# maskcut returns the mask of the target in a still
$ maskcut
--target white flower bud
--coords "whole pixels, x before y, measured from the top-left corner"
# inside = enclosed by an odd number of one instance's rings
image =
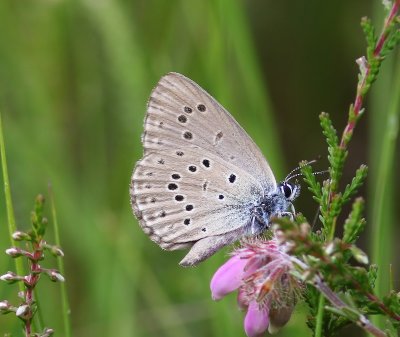
[[[368,264],[369,262],[368,256],[367,256],[365,252],[362,251],[362,250],[355,246],[352,246],[350,249],[352,253],[354,258],[360,263],[364,264]]]
[[[5,253],[10,256],[13,257],[18,257],[22,255],[20,249],[16,247],[12,247],[8,249],[6,249]]]
[[[30,238],[30,236],[26,233],[21,231],[17,231],[12,234],[12,236],[13,240],[18,241],[25,240],[29,240]]]
[[[58,247],[54,246],[52,250],[52,252],[55,256],[59,256],[64,257],[64,254],[62,250]]]
[[[390,10],[390,9],[392,6],[392,1],[388,0],[382,0],[382,3],[386,10]]]
[[[57,271],[54,270],[49,273],[51,274],[49,274],[52,281],[64,282],[65,280],[65,278]]]
[[[17,280],[16,279],[16,274],[10,271],[9,271],[5,274],[0,276],[0,280],[8,282],[13,281]]]
[[[8,310],[10,307],[10,305],[8,301],[4,300],[5,301],[0,301],[0,312],[1,310],[5,311],[3,310]]]
[[[325,249],[325,251],[327,255],[331,255],[335,250],[336,249],[336,245],[332,242],[331,241]]]
[[[356,60],[357,65],[358,64],[360,71],[361,75],[364,76],[366,75],[368,65],[367,60],[364,55]]]
[[[48,337],[54,334],[54,330],[50,328],[45,328],[42,335],[40,336],[44,337]]]
[[[24,305],[19,306],[16,311],[16,316],[21,317],[23,318],[29,311],[29,306],[26,304],[22,304]]]

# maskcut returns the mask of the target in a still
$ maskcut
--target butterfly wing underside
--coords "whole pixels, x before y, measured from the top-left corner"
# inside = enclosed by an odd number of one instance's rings
[[[258,202],[265,192],[276,189],[276,182],[269,165],[256,145],[230,114],[212,97],[195,83],[182,75],[172,72],[162,78],[152,92],[148,104],[142,139],[144,150],[144,156],[137,164],[133,173],[130,190],[132,207],[145,233],[164,249],[172,250],[192,247],[190,251],[181,262],[182,265],[194,265],[216,252],[221,247],[234,241],[247,233],[251,216],[251,207]]]

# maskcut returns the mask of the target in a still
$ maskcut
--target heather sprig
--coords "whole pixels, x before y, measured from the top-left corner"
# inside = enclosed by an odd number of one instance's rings
[[[24,333],[26,337],[35,336],[45,337],[53,335],[53,329],[49,328],[40,328],[40,332],[33,331],[33,320],[38,311],[38,300],[35,296],[35,289],[42,275],[46,275],[52,282],[64,282],[64,276],[56,269],[43,267],[42,263],[48,253],[56,257],[64,257],[63,251],[57,246],[49,244],[44,239],[48,222],[43,213],[44,209],[44,198],[41,194],[36,197],[34,208],[31,215],[31,221],[32,225],[30,230],[26,232],[20,231],[15,231],[12,235],[13,240],[17,241],[22,243],[23,248],[15,246],[6,249],[6,254],[13,258],[26,258],[27,261],[28,271],[23,274],[18,274],[10,271],[0,276],[0,280],[12,284],[17,282],[23,285],[23,291],[19,293],[20,303],[13,305],[6,300],[0,301],[0,313],[5,314],[13,313],[22,321]]]
[[[393,291],[379,298],[374,292],[377,275],[377,266],[369,265],[369,257],[357,245],[357,240],[367,224],[363,216],[364,199],[360,197],[354,198],[367,177],[367,166],[361,165],[356,171],[353,179],[345,186],[342,180],[344,167],[349,156],[349,144],[354,134],[355,128],[364,111],[364,100],[379,72],[380,67],[386,56],[399,44],[400,36],[398,11],[400,7],[400,0],[389,4],[386,0],[387,13],[381,33],[378,37],[370,20],[363,17],[361,24],[367,43],[366,55],[358,58],[359,73],[355,100],[349,107],[347,123],[340,137],[328,114],[324,112],[320,114],[320,123],[328,148],[329,176],[321,185],[308,162],[300,162],[301,172],[314,200],[319,204],[319,213],[320,227],[316,232],[311,231],[311,226],[303,215],[297,214],[294,219],[282,217],[274,219],[273,234],[272,240],[258,238],[253,245],[264,247],[262,251],[250,248],[248,243],[243,243],[243,249],[235,252],[232,258],[216,272],[211,285],[213,296],[220,291],[224,294],[238,288],[240,305],[244,288],[253,295],[251,302],[253,306],[244,306],[247,311],[246,318],[254,315],[254,303],[258,303],[257,319],[254,324],[256,328],[252,330],[245,324],[245,329],[248,336],[258,336],[271,326],[271,301],[263,301],[275,290],[275,298],[289,294],[287,290],[278,291],[291,280],[291,284],[297,283],[303,298],[308,305],[310,314],[307,323],[315,337],[332,336],[339,330],[352,322],[374,336],[382,337],[395,335],[394,331],[400,328],[400,293]],[[385,317],[388,324],[383,331],[369,320],[370,315],[380,315]],[[284,277],[275,278],[274,265],[285,266]],[[284,325],[290,317],[293,307],[289,310],[283,311],[278,315]],[[344,206],[352,201],[351,210],[342,223]],[[339,238],[336,230],[338,226],[343,227],[343,235]],[[290,295],[293,306],[301,296]],[[252,286],[252,279],[257,279],[257,284]],[[289,307],[280,305],[280,309]]]
[[[357,90],[354,102],[350,105],[347,124],[340,139],[327,113],[321,113],[320,118],[321,126],[328,145],[329,179],[325,180],[321,186],[316,180],[311,167],[306,163],[301,163],[304,179],[314,198],[320,205],[320,216],[321,226],[320,235],[315,239],[310,235],[310,241],[305,242],[304,237],[296,236],[282,225],[282,220],[278,220],[286,238],[297,248],[295,255],[300,256],[304,259],[313,256],[308,261],[308,272],[318,270],[326,283],[336,292],[344,293],[352,306],[352,311],[325,307],[325,300],[320,296],[325,296],[332,303],[331,299],[315,284],[313,289],[307,292],[308,302],[314,315],[310,316],[308,324],[315,331],[315,336],[326,335],[331,335],[348,321],[353,321],[364,328],[372,326],[365,323],[365,319],[351,314],[354,310],[358,313],[369,314],[379,314],[387,316],[394,328],[398,327],[400,323],[400,302],[398,294],[393,292],[380,299],[372,293],[375,279],[371,277],[373,268],[369,270],[364,267],[353,267],[348,263],[351,256],[359,263],[364,263],[368,261],[366,254],[354,245],[356,241],[365,227],[367,221],[363,218],[364,200],[360,197],[356,198],[353,202],[351,211],[343,225],[343,238],[335,238],[338,218],[343,210],[343,206],[351,200],[366,179],[367,173],[367,167],[363,165],[357,170],[353,179],[341,192],[340,188],[343,169],[348,155],[348,146],[357,123],[364,111],[363,104],[365,97],[378,74],[381,64],[390,51],[398,44],[400,39],[399,20],[398,13],[400,5],[400,1],[396,0],[388,9],[381,34],[377,37],[373,26],[369,19],[363,18],[361,23],[367,42],[367,50],[366,55],[358,59],[359,71]],[[376,329],[375,334],[380,334]]]

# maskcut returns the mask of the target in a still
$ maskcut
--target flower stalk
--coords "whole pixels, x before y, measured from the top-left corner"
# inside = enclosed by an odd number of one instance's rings
[[[398,19],[397,15],[400,7],[400,0],[395,0],[386,18],[385,19],[381,34],[374,45],[373,52],[368,54],[367,58],[363,56],[357,60],[360,68],[360,77],[354,102],[350,107],[349,118],[346,126],[343,132],[340,144],[341,149],[345,149],[350,140],[357,121],[362,111],[363,102],[366,95],[370,88],[370,86],[375,80],[380,68],[382,62],[387,52],[393,49],[394,45],[388,45],[389,39],[392,36],[396,43],[399,38],[399,30],[393,30],[393,25]],[[367,34],[370,34],[371,24],[367,18],[362,18],[362,24]]]
[[[17,258],[26,257],[29,268],[27,275],[19,275],[13,272],[9,272],[0,276],[0,280],[10,283],[20,282],[23,288],[21,295],[22,302],[17,306],[13,306],[6,300],[0,302],[0,312],[4,314],[13,312],[23,323],[24,333],[26,337],[30,337],[34,335],[38,337],[47,337],[53,334],[53,329],[47,328],[41,329],[42,333],[34,333],[32,326],[33,318],[37,312],[38,306],[37,300],[34,295],[35,289],[39,281],[42,274],[48,275],[51,280],[55,282],[64,282],[64,277],[55,269],[51,269],[43,268],[40,263],[45,259],[45,253],[49,252],[57,256],[63,256],[62,250],[58,247],[47,244],[44,237],[47,224],[47,220],[43,215],[44,198],[41,194],[36,198],[35,209],[32,213],[32,229],[28,234],[17,230],[13,234],[13,238],[19,241],[24,241],[31,247],[30,251],[21,249],[18,247],[12,247],[6,250],[6,254],[13,258]]]

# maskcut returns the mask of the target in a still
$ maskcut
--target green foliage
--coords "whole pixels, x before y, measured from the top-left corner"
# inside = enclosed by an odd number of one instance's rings
[[[365,180],[367,176],[368,169],[366,165],[361,165],[359,169],[356,172],[355,176],[352,180],[350,184],[346,185],[345,189],[343,193],[343,204],[347,203],[350,199],[358,190],[361,187]]]
[[[377,40],[375,36],[375,29],[373,25],[372,24],[371,19],[367,17],[363,17],[361,20],[361,26],[363,30],[367,45],[367,56],[368,58],[373,57],[373,53],[376,45]]]
[[[333,126],[332,122],[329,117],[329,114],[328,114],[324,112],[320,114],[319,119],[320,117],[320,122],[324,136],[325,136],[328,147],[329,156],[328,159],[331,159],[332,153],[334,148],[338,146],[339,139],[338,138],[336,129]]]
[[[263,150],[277,177],[284,175],[283,153],[291,166],[295,160],[322,152],[321,143],[311,132],[303,139],[303,131],[311,128],[315,117],[313,113],[329,102],[335,122],[342,105],[340,97],[346,97],[350,74],[345,72],[360,49],[352,14],[365,12],[366,2],[350,5],[348,0],[316,6],[293,2],[289,8],[281,2],[247,2],[245,7],[240,1],[138,1],[38,1],[19,3],[14,0],[5,0],[0,3],[0,24],[2,32],[0,39],[0,105],[3,113],[17,223],[26,225],[33,196],[51,180],[58,203],[61,235],[66,254],[66,285],[71,288],[71,310],[64,313],[71,316],[75,336],[99,335],[104,336],[243,336],[241,316],[232,298],[232,306],[210,301],[208,279],[226,257],[223,251],[196,269],[182,270],[176,265],[183,252],[163,253],[144,236],[130,211],[127,189],[131,169],[142,152],[140,140],[146,101],[152,88],[161,75],[169,71],[179,71],[195,79],[227,107]],[[49,281],[41,299],[43,313],[56,329],[56,335],[62,335],[61,305]],[[377,81],[381,88],[369,103],[379,103],[379,108],[367,112],[376,115],[380,122],[368,124],[368,128],[382,125],[384,110],[379,100],[390,101],[398,96],[388,82]],[[304,327],[303,310],[297,309],[294,318],[282,333],[286,336],[310,336]],[[0,336],[9,330],[18,337],[19,325],[8,315],[0,318]],[[7,230],[3,225],[0,241],[2,252],[10,245]],[[0,283],[0,291],[8,298],[15,294],[16,289]],[[273,94],[277,113],[271,113],[268,87]],[[394,69],[388,56],[385,73],[392,77]],[[10,268],[10,259],[0,259],[1,271]],[[303,38],[300,46],[292,37],[294,29]],[[370,146],[379,146],[380,135],[368,140]],[[303,195],[305,215],[312,206]],[[369,187],[382,178],[369,175]],[[288,142],[284,152],[279,144],[284,138]],[[382,162],[377,155],[371,154],[371,162]],[[311,233],[313,240],[322,239],[321,233]],[[287,131],[297,115],[301,121]],[[366,146],[354,143],[353,152]],[[2,223],[7,222],[2,202]],[[394,194],[390,191],[384,194],[390,199]],[[391,246],[390,240],[384,240],[386,248]],[[50,226],[46,235],[53,235]],[[389,283],[385,275],[381,282]]]
[[[344,228],[343,241],[346,243],[352,243],[357,240],[364,229],[365,225],[365,219],[362,218],[364,206],[364,200],[361,198],[357,198],[354,202],[352,206],[352,210],[349,215],[344,224]]]
[[[378,269],[376,265],[373,264],[369,266],[368,273],[368,282],[372,290],[373,289],[375,288],[375,284],[377,277],[377,269]]]
[[[163,252],[143,233],[132,213],[129,202],[128,184],[133,167],[143,151],[140,141],[147,101],[152,89],[161,76],[171,71],[183,73],[203,86],[230,111],[266,154],[268,161],[278,175],[286,173],[276,120],[280,116],[272,112],[259,47],[252,28],[256,20],[242,1],[119,1],[34,1],[23,5],[12,0],[0,1],[0,71],[0,105],[3,113],[10,177],[18,228],[28,229],[32,198],[50,182],[54,189],[63,248],[66,255],[65,284],[70,290],[70,311],[62,307],[58,294],[59,287],[47,282],[39,285],[38,293],[45,321],[55,328],[56,336],[63,336],[63,315],[71,316],[73,336],[164,336],[168,337],[199,336],[243,336],[241,313],[232,306],[215,305],[210,296],[209,278],[226,256],[226,250],[194,269],[182,269],[177,265],[184,252]],[[8,315],[0,318],[0,336],[9,331],[19,337],[19,324]],[[6,226],[0,226],[0,252],[10,245]],[[0,282],[1,298],[15,296],[16,290]],[[270,6],[253,3],[250,8],[264,8],[258,13],[270,14]],[[0,259],[0,270],[12,269],[9,259]],[[302,319],[288,329],[307,331]],[[45,235],[52,238],[53,230],[50,219]]]
[[[290,242],[290,253],[301,258],[307,265],[299,265],[305,279],[313,285],[315,289],[307,291],[305,296],[310,309],[310,314],[307,325],[318,335],[331,336],[342,327],[351,322],[368,321],[365,317],[361,319],[362,315],[380,314],[385,316],[391,321],[393,330],[397,328],[400,320],[399,297],[393,292],[380,299],[373,293],[373,287],[377,276],[375,268],[352,266],[351,261],[354,260],[364,265],[368,264],[368,257],[355,243],[365,228],[366,223],[363,217],[364,201],[361,197],[354,199],[351,211],[343,225],[344,231],[342,239],[335,237],[338,218],[342,214],[343,208],[357,192],[367,177],[367,168],[364,164],[360,166],[351,182],[344,188],[343,192],[339,189],[345,163],[348,156],[348,145],[352,137],[357,123],[363,112],[362,103],[378,73],[383,59],[399,42],[398,36],[399,32],[397,19],[393,19],[391,12],[398,8],[397,2],[386,19],[380,38],[375,37],[375,30],[370,20],[365,18],[361,22],[367,42],[367,57],[358,59],[360,71],[355,102],[350,105],[347,124],[339,141],[336,130],[327,112],[320,114],[320,122],[328,147],[329,179],[324,181],[322,187],[317,181],[310,166],[305,162],[300,163],[301,171],[309,190],[313,193],[313,198],[320,204],[320,214],[322,241],[318,240],[305,230],[307,224],[298,222],[290,224],[287,220],[277,221],[286,241]],[[385,334],[368,322],[361,325],[373,335],[381,336]],[[324,300],[317,296],[317,290],[333,304],[328,306],[327,311],[323,312]],[[342,301],[335,293],[342,293],[346,295],[346,302]],[[327,283],[331,288],[326,288]]]
[[[306,161],[302,161],[304,162],[300,162],[301,172],[308,186],[308,190],[312,192],[314,200],[318,203],[322,202],[321,201],[322,196],[321,187],[320,183],[318,182],[315,175],[313,174],[312,169],[310,165],[308,165]]]
[[[38,195],[35,201],[35,210],[32,212],[31,219],[33,227],[33,233],[30,234],[33,240],[38,241],[40,240],[42,236],[44,236],[46,230],[47,224],[48,223],[47,218],[43,217],[44,199],[43,195]]]

